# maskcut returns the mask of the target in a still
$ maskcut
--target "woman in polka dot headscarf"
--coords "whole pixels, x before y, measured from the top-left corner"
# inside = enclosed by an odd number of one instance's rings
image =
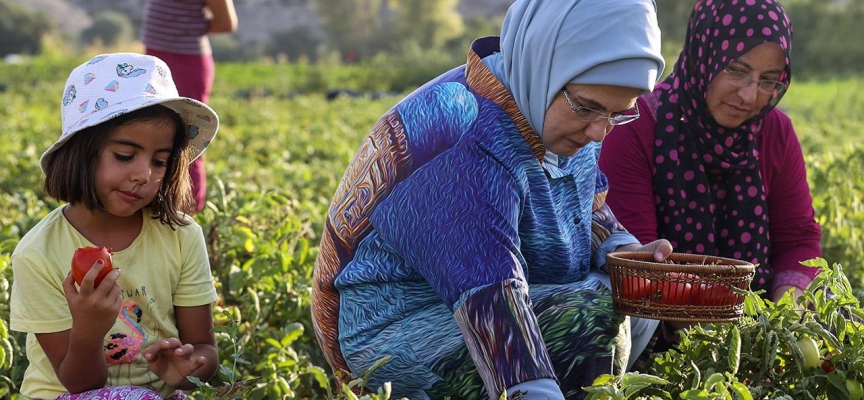
[[[757,263],[759,267],[751,289],[764,289],[766,297],[776,299],[791,288],[804,289],[819,270],[801,266],[800,261],[820,256],[821,229],[815,219],[801,147],[789,117],[776,107],[791,82],[791,46],[792,26],[782,6],[774,0],[704,0],[696,3],[690,18],[685,44],[670,76],[656,86],[654,92],[637,100],[642,116],[637,122],[620,127],[604,141],[600,165],[610,181],[608,203],[624,226],[642,242],[666,237],[677,251],[731,257]]]

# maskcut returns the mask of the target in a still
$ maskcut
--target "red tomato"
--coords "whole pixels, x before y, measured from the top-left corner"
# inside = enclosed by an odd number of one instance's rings
[[[649,279],[633,276],[626,276],[622,281],[619,290],[620,296],[630,300],[638,300],[647,299],[651,294],[652,283]]]
[[[94,287],[98,286],[104,277],[113,268],[112,257],[112,253],[111,249],[103,246],[93,247],[88,246],[76,250],[73,256],[71,265],[74,280],[80,286],[85,275],[97,260],[103,260],[104,266],[96,278],[94,283]]]
[[[683,305],[690,304],[691,299],[693,292],[691,283],[679,282],[664,282],[658,285],[661,293],[659,300],[660,304],[675,305]]]
[[[830,360],[833,355],[833,354],[829,352],[825,355],[823,360],[820,365],[821,369],[822,368],[825,373],[830,373],[834,371],[836,369],[832,361]]]
[[[671,305],[689,305],[694,294],[694,288],[689,282],[678,282],[673,280],[666,282],[655,282],[653,288],[655,292],[660,292],[658,301],[662,304]],[[693,275],[684,273],[667,273],[667,275],[677,280],[692,280]]]
[[[696,303],[700,305],[711,306],[728,305],[736,303],[736,297],[732,291],[728,286],[721,284],[701,284],[699,288],[699,295],[695,297],[696,299]]]

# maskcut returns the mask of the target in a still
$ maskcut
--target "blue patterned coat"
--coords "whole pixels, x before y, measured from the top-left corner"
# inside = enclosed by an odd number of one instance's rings
[[[393,381],[394,394],[424,397],[402,386],[429,387],[439,380],[434,364],[466,344],[488,390],[496,391],[527,380],[556,377],[527,292],[534,285],[572,285],[576,288],[596,290],[597,282],[586,278],[599,245],[613,232],[624,232],[604,204],[607,181],[597,167],[600,143],[592,143],[554,167],[540,164],[545,150],[537,133],[529,126],[507,90],[484,65],[480,58],[497,50],[497,37],[475,41],[467,64],[447,72],[406,97],[379,120],[350,163],[330,207],[315,270],[312,307],[317,337],[332,367],[358,375],[385,354],[394,358],[379,370],[373,383]]]

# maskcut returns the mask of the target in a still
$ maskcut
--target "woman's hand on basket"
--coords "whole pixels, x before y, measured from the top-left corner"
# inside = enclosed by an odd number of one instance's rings
[[[665,239],[659,239],[646,245],[636,244],[630,244],[621,246],[616,249],[616,251],[627,251],[650,252],[654,253],[654,260],[659,262],[665,261],[673,252],[673,248],[670,242]]]

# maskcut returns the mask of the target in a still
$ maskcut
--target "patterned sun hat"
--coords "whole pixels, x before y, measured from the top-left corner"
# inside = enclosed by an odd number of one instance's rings
[[[188,145],[192,161],[202,154],[216,134],[219,124],[218,116],[210,107],[199,101],[179,95],[168,67],[161,59],[152,56],[134,53],[99,54],[73,70],[65,84],[61,105],[62,131],[60,138],[41,155],[40,166],[45,172],[49,157],[76,133],[86,128],[94,126],[125,113],[158,104],[175,111],[185,123],[189,141]]]

